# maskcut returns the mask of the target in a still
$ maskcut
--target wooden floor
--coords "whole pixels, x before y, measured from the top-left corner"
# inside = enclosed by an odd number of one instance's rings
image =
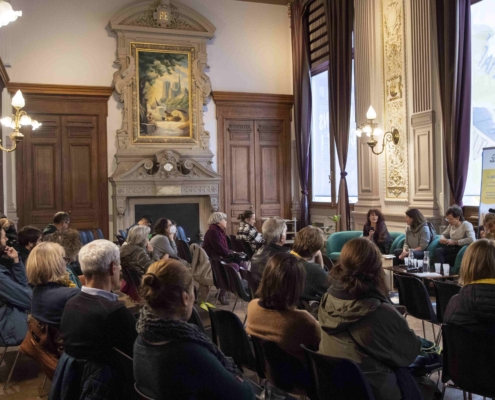
[[[8,352],[3,363],[0,367],[0,400],[36,400],[45,376],[40,370],[37,363],[22,354],[19,355],[18,361],[7,390],[3,390],[4,383],[6,382],[9,372],[16,355],[17,348],[9,348]],[[411,317],[407,317],[410,326],[418,335],[423,336],[423,330],[421,321]],[[463,399],[462,392],[454,389],[447,389],[446,393],[445,400],[459,400]],[[207,312],[200,310],[200,314],[203,320],[204,325],[208,329],[210,325],[209,317]],[[239,301],[235,313],[243,320],[245,315],[242,304]],[[47,381],[42,394],[42,399],[47,399],[50,388],[50,381]],[[426,324],[426,333],[427,339],[432,340],[433,335],[431,324]],[[235,301],[231,301],[231,306],[226,306],[218,305],[218,308],[223,309],[231,310]],[[127,296],[121,298],[121,300],[129,304]],[[476,400],[482,400],[481,396],[472,396]],[[438,378],[436,374],[431,377],[435,382]],[[210,302],[214,294],[212,290]],[[439,386],[441,391],[442,385],[440,381]],[[438,333],[437,327],[434,332]]]

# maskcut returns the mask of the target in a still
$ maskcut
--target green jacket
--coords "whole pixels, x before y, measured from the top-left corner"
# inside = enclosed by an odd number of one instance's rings
[[[374,394],[377,400],[400,400],[402,397],[392,367],[404,367],[410,365],[419,354],[421,347],[420,340],[409,327],[407,322],[387,299],[377,293],[372,293],[370,297],[359,299],[352,299],[348,293],[338,289],[333,285],[322,299],[319,310],[319,320],[322,330],[319,352],[333,357],[350,359],[359,364],[369,381]]]

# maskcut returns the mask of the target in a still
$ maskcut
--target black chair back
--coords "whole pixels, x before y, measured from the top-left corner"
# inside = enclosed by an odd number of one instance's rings
[[[250,294],[245,289],[240,277],[235,269],[231,266],[223,262],[220,262],[221,267],[225,268],[227,272],[228,277],[231,287],[231,292],[237,295],[241,300],[249,302],[253,299]]]
[[[221,260],[210,259],[210,262],[213,274],[214,279],[214,283],[217,289],[226,291],[231,293],[231,287],[227,273],[226,269],[221,267]]]
[[[104,239],[104,236],[100,228],[97,228],[96,230],[98,239]]]
[[[256,282],[253,277],[251,271],[245,269],[241,267],[240,272],[242,279],[246,280],[248,283],[251,293],[250,293],[252,298],[254,299],[259,286],[259,282]]]
[[[79,233],[80,239],[82,244],[85,245],[89,243],[89,241],[85,231],[79,231]]]
[[[309,349],[303,345],[300,346],[304,349],[306,360],[310,370],[314,387],[318,395],[319,400],[353,400],[357,399],[364,400],[373,400],[375,399],[369,383],[367,379],[359,366],[351,360],[332,357],[320,354]]]
[[[122,246],[125,241],[125,240],[121,235],[115,234],[115,236],[120,246]]]
[[[217,344],[222,352],[227,356],[232,358],[237,366],[241,369],[244,367],[256,372],[256,365],[254,355],[250,345],[248,337],[238,316],[230,311],[209,309],[212,328],[212,338],[215,344]]]
[[[241,244],[243,248],[243,252],[246,253],[248,260],[250,260],[254,254],[254,251],[249,243],[245,241],[240,241]]]
[[[433,280],[434,285],[436,294],[436,312],[437,318],[440,323],[443,323],[443,317],[448,304],[451,298],[455,295],[459,293],[461,286],[452,283],[448,283],[442,282],[438,280]]]
[[[181,239],[177,238],[176,241],[178,256],[183,259],[190,263],[192,262],[192,254],[190,250],[189,246],[187,242]]]
[[[127,232],[124,230],[119,230],[120,235],[124,238],[125,241],[127,238]]]
[[[244,252],[244,248],[241,242],[242,241],[237,240],[236,236],[234,235],[228,235],[232,248],[235,252]]]
[[[233,247],[233,245],[231,239],[229,235],[226,235],[227,245],[229,249],[234,250]]]
[[[495,398],[495,366],[495,333],[492,328],[491,330],[477,331],[453,325],[442,325],[443,349],[443,365],[442,382],[446,383],[451,379],[456,386],[464,391],[490,398]]]
[[[333,262],[330,259],[327,255],[323,254],[322,255],[323,262],[329,273],[331,271],[334,266]]]
[[[193,307],[191,316],[187,322],[191,324],[193,324],[197,326],[202,333],[207,334],[200,315],[199,314],[195,307]]]
[[[416,318],[434,323],[438,323],[438,321],[427,290],[423,283],[420,279],[413,276],[398,274],[393,274],[397,279],[399,286],[399,293],[401,305],[405,306],[407,310],[407,313]]]
[[[309,371],[300,360],[287,353],[275,343],[270,341],[264,340],[254,336],[251,336],[256,357],[257,366],[271,383],[278,388],[286,392],[309,396],[312,400],[317,398],[313,388]]]

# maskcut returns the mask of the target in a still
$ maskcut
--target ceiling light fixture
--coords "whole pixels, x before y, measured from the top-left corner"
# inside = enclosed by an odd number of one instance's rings
[[[0,0],[0,27],[8,25],[11,22],[15,21],[18,17],[22,16],[22,11],[14,11],[10,3],[4,0]]]

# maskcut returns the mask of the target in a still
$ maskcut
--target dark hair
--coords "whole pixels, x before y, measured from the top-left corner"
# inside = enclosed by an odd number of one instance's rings
[[[237,219],[242,221],[245,222],[245,220],[250,219],[254,213],[254,211],[250,210],[245,210],[243,213],[238,215]]]
[[[140,288],[140,295],[150,308],[160,310],[169,315],[176,315],[181,313],[183,309],[182,292],[189,292],[193,281],[191,270],[175,259],[159,260],[154,263],[148,268],[147,273],[143,276]]]
[[[153,222],[152,218],[148,215],[144,215],[136,222],[138,222],[144,219],[147,220],[150,225],[154,223]]]
[[[372,288],[375,288],[386,297],[388,292],[385,280],[385,275],[382,266],[382,256],[380,251],[376,245],[365,237],[359,237],[349,241],[344,245],[340,254],[339,262],[331,271],[329,277],[330,281],[337,280],[341,282],[344,290],[354,298],[364,297]]]
[[[376,209],[370,209],[367,214],[367,224],[370,225],[371,225],[371,223],[370,218],[371,214],[376,214],[374,215],[378,216],[377,226],[382,224],[385,220],[383,215],[380,210]]]
[[[24,226],[18,233],[18,241],[19,245],[24,246],[30,245],[28,244],[30,243],[36,243],[41,236],[42,236],[42,232],[39,228],[32,226]]]
[[[157,235],[158,234],[162,235],[166,235],[166,230],[168,227],[172,222],[172,221],[166,218],[161,218],[156,221],[156,222],[153,228],[153,236]]]
[[[70,217],[68,213],[62,211],[56,213],[53,218],[53,223],[55,224],[59,224],[64,222],[68,222],[70,221]]]
[[[304,258],[308,257],[312,257],[317,251],[322,249],[324,245],[324,240],[323,231],[319,228],[311,226],[307,226],[301,230],[296,234],[294,242],[293,249],[299,256]]]
[[[448,208],[445,214],[445,216],[451,215],[454,218],[459,218],[460,221],[465,221],[465,217],[464,219],[462,208],[456,205],[455,205]]]
[[[303,291],[305,279],[305,269],[301,261],[296,257],[288,253],[275,253],[268,261],[263,273],[260,285],[257,292],[257,296],[259,296],[261,306],[268,309],[281,310],[289,309],[297,306],[300,297]]]
[[[411,229],[415,229],[416,228],[427,221],[425,217],[423,215],[418,209],[414,208],[413,208],[406,211],[405,214],[409,217],[413,219],[413,221],[411,225]]]

